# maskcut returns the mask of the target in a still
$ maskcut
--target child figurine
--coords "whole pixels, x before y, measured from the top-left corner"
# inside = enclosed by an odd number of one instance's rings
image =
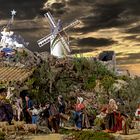
[[[32,124],[37,124],[38,116],[39,114],[39,110],[38,110],[36,105],[34,105],[32,111],[31,109],[32,115]]]

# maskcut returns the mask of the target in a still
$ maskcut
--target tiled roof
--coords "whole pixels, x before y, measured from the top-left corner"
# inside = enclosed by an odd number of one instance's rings
[[[26,80],[33,72],[33,70],[30,70],[30,71],[24,68],[12,67],[0,67],[0,83],[6,83],[12,81],[16,81],[14,82],[21,81],[22,82]]]

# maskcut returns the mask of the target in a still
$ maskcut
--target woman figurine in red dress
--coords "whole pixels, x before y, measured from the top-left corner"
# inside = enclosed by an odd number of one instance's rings
[[[77,102],[75,106],[75,111],[74,115],[76,128],[77,130],[81,130],[82,128],[83,112],[83,111],[85,107],[85,105],[83,103],[83,98],[82,97],[78,97],[77,100]]]

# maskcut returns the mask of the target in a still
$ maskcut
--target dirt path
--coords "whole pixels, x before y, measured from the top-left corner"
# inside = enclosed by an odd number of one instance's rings
[[[140,131],[134,130],[130,130],[130,131],[129,135],[116,134],[112,134],[118,139],[116,140],[140,140]]]
[[[30,140],[62,140],[62,135],[58,134],[47,134],[49,135],[43,135],[35,136],[31,136],[27,139]]]
[[[119,135],[115,134],[116,140],[140,140],[140,134],[136,134],[126,135],[121,135],[117,134]]]

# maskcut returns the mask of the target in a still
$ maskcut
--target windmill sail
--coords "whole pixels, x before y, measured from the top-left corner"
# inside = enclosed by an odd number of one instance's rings
[[[48,17],[48,21],[51,27],[52,29],[53,27],[53,29],[57,27],[55,21],[50,12],[49,12],[45,14],[44,14],[47,19]]]
[[[52,34],[50,34],[37,41],[38,45],[40,46],[38,47],[41,47],[49,43],[50,41],[50,37],[51,39]]]
[[[63,30],[67,30],[71,28],[72,28],[80,23],[80,21],[78,20],[76,20],[72,22],[68,25],[63,28]]]

